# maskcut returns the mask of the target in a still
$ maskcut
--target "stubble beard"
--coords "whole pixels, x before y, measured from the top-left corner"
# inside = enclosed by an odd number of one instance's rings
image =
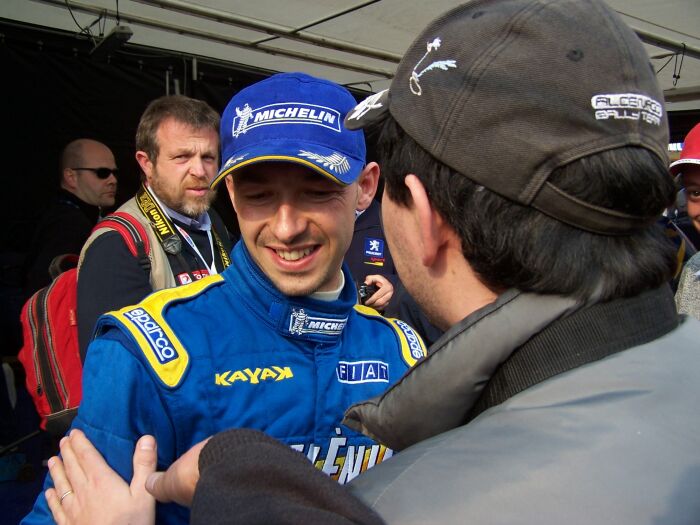
[[[181,192],[179,195],[174,195],[170,188],[162,179],[160,175],[156,171],[150,182],[151,189],[162,202],[171,209],[185,216],[195,219],[208,211],[215,196],[214,192],[210,190],[203,197],[187,197],[179,186],[176,191]]]
[[[172,208],[190,218],[196,218],[209,210],[215,194],[210,190],[205,196],[198,198],[191,199],[182,203],[181,209]]]

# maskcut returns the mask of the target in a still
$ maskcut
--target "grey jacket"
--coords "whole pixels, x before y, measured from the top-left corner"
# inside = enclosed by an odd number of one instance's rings
[[[689,259],[683,269],[675,297],[676,305],[679,313],[686,313],[700,320],[700,252]]]
[[[369,434],[396,449],[408,448],[359,477],[350,485],[354,493],[389,523],[544,524],[700,524],[700,322],[684,316],[676,318],[670,291],[649,292],[647,314],[639,315],[633,300],[622,300],[606,328],[594,327],[577,333],[566,329],[566,321],[578,310],[584,316],[587,308],[566,298],[537,296],[511,291],[450,329],[431,349],[431,354],[381,397],[353,406],[347,413],[346,424]],[[470,413],[494,373],[518,355],[514,351],[546,327],[564,326],[548,344],[559,351],[580,339],[600,341],[603,347],[607,339],[638,341],[638,331],[649,340],[543,380],[481,413],[467,423]],[[551,362],[534,360],[513,375],[535,375]],[[663,323],[662,335],[652,331]]]

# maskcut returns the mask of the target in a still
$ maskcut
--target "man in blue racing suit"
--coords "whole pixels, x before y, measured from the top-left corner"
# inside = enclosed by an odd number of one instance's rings
[[[376,163],[366,164],[363,133],[345,130],[341,118],[356,102],[341,86],[302,74],[278,74],[239,92],[226,107],[221,124],[223,156],[227,159],[212,186],[225,180],[239,219],[242,240],[232,251],[232,263],[226,271],[186,286],[156,292],[140,303],[101,317],[85,363],[83,378],[83,401],[73,426],[84,431],[109,463],[124,479],[131,479],[134,444],[144,433],[155,436],[158,446],[158,469],[164,469],[197,442],[225,428],[238,427],[258,428],[305,454],[317,467],[343,483],[390,456],[392,451],[340,424],[344,410],[353,403],[380,394],[426,353],[420,337],[404,322],[384,318],[371,309],[358,305],[354,281],[342,261],[353,234],[354,212],[371,204],[380,171]],[[157,522],[187,523],[190,511],[182,506],[170,504],[157,506]],[[24,523],[52,522],[46,501],[42,494]],[[64,491],[63,498],[72,498],[72,491]]]

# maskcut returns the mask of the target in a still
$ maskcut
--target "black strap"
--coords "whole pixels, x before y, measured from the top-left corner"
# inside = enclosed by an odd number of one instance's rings
[[[487,409],[501,403],[520,392],[551,377],[633,347],[655,340],[677,327],[679,322],[670,288],[665,285],[660,288],[646,292],[636,297],[596,304],[582,309],[563,319],[556,321],[534,336],[512,354],[496,371],[490,379],[481,395],[467,416],[465,423],[470,421]]]
[[[168,258],[173,257],[182,268],[184,272],[188,274],[191,280],[195,280],[191,267],[182,255],[182,242],[168,214],[153,197],[143,182],[136,194],[136,202],[143,215],[149,221],[154,232],[162,247],[168,256]],[[216,249],[212,249],[212,264],[216,266],[216,251],[219,253],[224,269],[230,265],[230,259],[229,255],[231,248],[226,228],[220,218],[210,208],[209,216],[212,221],[212,230],[213,238]],[[174,271],[171,263],[171,269],[175,276],[178,272]]]

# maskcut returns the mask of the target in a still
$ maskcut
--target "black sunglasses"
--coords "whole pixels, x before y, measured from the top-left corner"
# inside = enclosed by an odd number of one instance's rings
[[[116,168],[113,169],[105,167],[92,168],[84,167],[74,167],[73,170],[80,171],[80,170],[91,171],[100,179],[107,179],[110,175],[114,174],[115,177],[118,177],[119,170]]]

